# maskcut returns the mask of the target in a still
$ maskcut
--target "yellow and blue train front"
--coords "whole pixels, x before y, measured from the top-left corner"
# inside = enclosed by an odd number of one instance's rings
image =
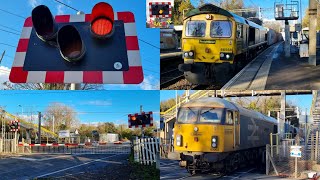
[[[202,14],[185,19],[184,23],[184,27],[182,39],[182,47],[184,63],[179,65],[179,70],[183,72],[189,81],[196,84],[212,84],[221,80],[215,75],[234,73],[230,71],[230,65],[233,64],[235,48],[233,28],[235,26],[233,20],[225,16],[214,14]]]

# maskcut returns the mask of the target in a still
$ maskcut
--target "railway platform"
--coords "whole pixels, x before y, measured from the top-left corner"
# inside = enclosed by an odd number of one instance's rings
[[[300,90],[305,89],[320,89],[320,66],[313,66],[308,64],[308,58],[300,58],[299,56],[297,47],[293,46],[291,48],[291,56],[287,59],[285,55],[283,47],[285,42],[281,42],[270,47],[259,55],[244,68],[235,76],[227,83],[221,89],[239,90],[243,90],[247,89],[252,90],[263,90],[267,89],[269,90],[292,89]],[[318,57],[316,62],[320,62],[320,52],[317,51]]]
[[[178,58],[182,57],[183,52],[181,52],[181,49],[171,49],[169,50],[161,50],[160,55],[160,60],[170,59],[174,58]]]

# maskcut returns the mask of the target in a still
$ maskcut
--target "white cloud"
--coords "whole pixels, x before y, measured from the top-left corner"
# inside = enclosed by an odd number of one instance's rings
[[[90,100],[92,101],[87,101],[79,103],[82,105],[88,105],[103,106],[110,106],[112,105],[112,101],[110,100]]]
[[[28,0],[29,5],[33,8],[34,8],[40,4],[41,4],[41,1],[39,0]]]
[[[60,4],[58,5],[57,6],[57,15],[60,15],[65,14],[64,9],[64,5]]]
[[[159,85],[159,80],[153,76],[151,75],[147,76],[146,77],[145,75],[144,80],[140,85],[140,88],[144,90],[159,90],[160,84]]]
[[[9,81],[9,78],[10,70],[12,70],[4,66],[0,66],[0,90],[3,89],[7,88],[3,85],[4,82]]]

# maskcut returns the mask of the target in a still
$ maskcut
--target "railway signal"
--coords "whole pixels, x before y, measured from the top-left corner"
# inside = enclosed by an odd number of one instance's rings
[[[170,18],[172,14],[172,10],[171,3],[169,2],[150,2],[149,5],[149,11],[150,17],[159,18]]]
[[[84,83],[107,84],[140,84],[143,80],[143,75],[137,34],[136,30],[134,14],[130,12],[114,12],[112,7],[109,3],[100,2],[93,7],[91,14],[67,15],[59,15],[54,17],[47,6],[41,5],[33,9],[32,16],[26,19],[24,25],[18,45],[15,58],[9,78],[11,82],[16,83]]]
[[[10,121],[9,124],[10,131],[19,131],[20,129],[20,121],[18,120],[12,120],[14,121]]]
[[[140,112],[142,113],[130,114],[128,116],[128,122],[129,128],[134,128],[149,127],[153,126],[153,113],[151,112],[145,113],[147,112]]]

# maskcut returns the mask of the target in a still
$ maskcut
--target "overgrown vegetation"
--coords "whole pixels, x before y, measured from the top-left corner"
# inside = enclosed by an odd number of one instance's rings
[[[129,157],[129,165],[130,165],[132,170],[130,175],[130,179],[138,180],[159,180],[160,178],[160,170],[158,169],[156,169],[156,165],[155,163],[152,165],[143,165],[139,163],[134,161],[134,156],[133,152],[132,152]]]

